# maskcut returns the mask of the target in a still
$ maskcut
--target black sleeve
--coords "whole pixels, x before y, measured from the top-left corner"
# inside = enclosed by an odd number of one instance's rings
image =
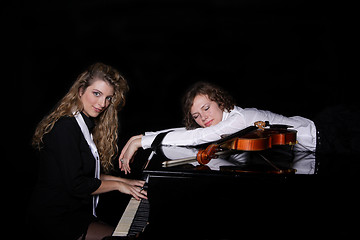
[[[101,184],[100,180],[94,177],[95,165],[92,155],[87,155],[88,159],[84,159],[84,155],[81,148],[82,133],[76,122],[76,120],[71,118],[61,118],[55,125],[50,134],[48,148],[56,163],[60,178],[69,194],[75,197],[88,197],[93,192],[99,188]],[[92,168],[92,172],[88,170]],[[86,143],[86,147],[88,147]]]

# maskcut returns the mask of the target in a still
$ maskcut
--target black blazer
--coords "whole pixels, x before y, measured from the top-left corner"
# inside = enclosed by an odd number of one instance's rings
[[[40,155],[39,176],[29,209],[29,217],[30,221],[37,220],[37,228],[41,226],[41,229],[48,228],[53,228],[50,232],[54,232],[54,228],[61,228],[60,235],[65,231],[75,238],[84,231],[92,219],[92,197],[91,193],[99,188],[101,181],[95,178],[95,160],[76,120],[74,117],[61,117],[55,124],[52,131],[44,136],[44,147],[41,151]],[[83,114],[82,115],[88,127],[92,128],[92,121]],[[69,237],[60,236],[65,239],[70,239]],[[61,237],[57,235],[52,237]]]

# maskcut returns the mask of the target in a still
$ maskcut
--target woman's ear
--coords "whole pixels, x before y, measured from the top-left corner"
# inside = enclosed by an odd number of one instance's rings
[[[218,105],[220,109],[220,110],[224,111],[225,110],[224,103],[220,103],[220,105],[218,102]]]
[[[83,92],[83,87],[80,87],[78,91],[79,97],[81,97],[83,95],[84,91]]]

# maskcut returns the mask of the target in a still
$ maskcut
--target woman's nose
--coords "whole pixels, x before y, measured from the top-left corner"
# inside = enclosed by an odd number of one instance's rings
[[[102,108],[106,106],[106,98],[100,98],[98,103],[100,107],[101,105]]]

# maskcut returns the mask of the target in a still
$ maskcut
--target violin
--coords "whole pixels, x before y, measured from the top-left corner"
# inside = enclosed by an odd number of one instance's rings
[[[239,132],[226,137],[218,142],[210,145],[205,149],[200,149],[197,154],[196,159],[201,164],[207,164],[211,159],[216,157],[217,153],[225,149],[227,150],[250,151],[260,151],[265,150],[270,148],[274,145],[294,145],[297,143],[296,138],[297,130],[288,130],[287,128],[292,127],[285,125],[270,125],[268,121],[258,121],[253,124],[255,125],[247,128]]]

